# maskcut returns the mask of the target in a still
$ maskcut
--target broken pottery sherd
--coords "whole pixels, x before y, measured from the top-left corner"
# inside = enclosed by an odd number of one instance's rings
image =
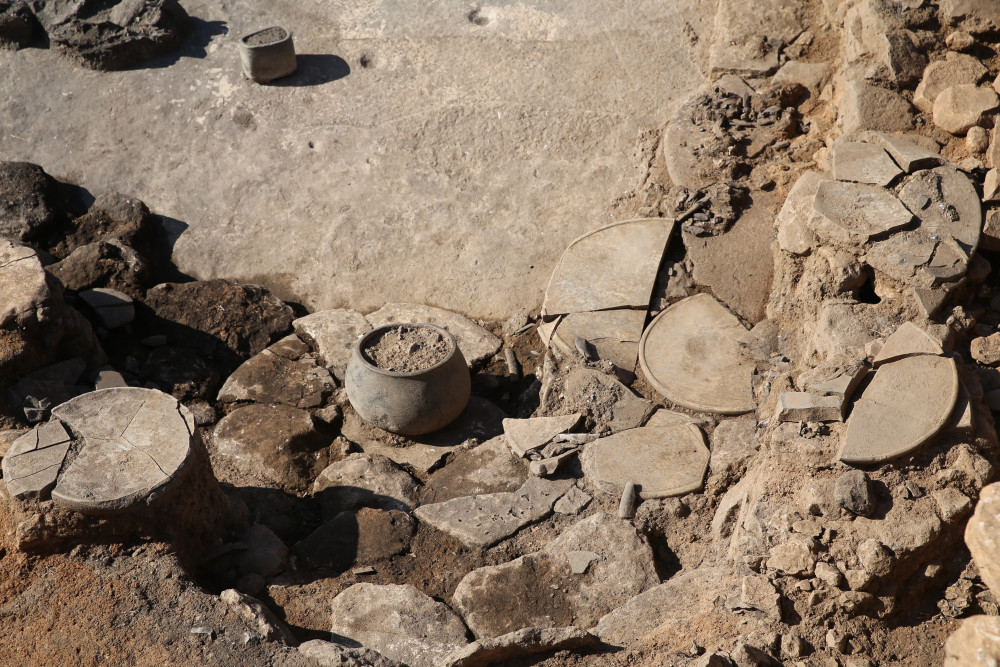
[[[958,397],[958,374],[954,359],[939,356],[917,355],[886,363],[879,368],[874,378],[855,405],[847,424],[847,429],[838,458],[844,462],[861,464],[882,462],[913,451],[932,437],[946,424]]]
[[[751,389],[751,382],[754,366],[741,354],[739,342],[746,330],[736,317],[712,296],[702,293],[673,304],[659,315],[647,328],[640,342],[639,359],[643,371],[653,387],[669,400],[679,405],[696,410],[725,414],[740,414],[754,410],[756,406]]]

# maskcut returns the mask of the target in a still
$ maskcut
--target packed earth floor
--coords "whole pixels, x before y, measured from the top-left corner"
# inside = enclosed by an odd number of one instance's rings
[[[397,298],[373,308],[310,308],[281,280],[195,279],[173,263],[176,222],[144,204],[142,192],[95,192],[32,161],[0,161],[0,663],[27,665],[223,665],[344,666],[605,665],[750,666],[993,665],[1000,663],[1000,491],[995,417],[1000,397],[1000,4],[974,0],[814,0],[806,2],[719,0],[704,63],[706,83],[670,108],[668,121],[636,136],[637,183],[596,212],[590,229],[549,258],[546,289],[508,318],[493,320]],[[173,0],[91,3],[0,1],[0,43],[6,48],[56,52],[100,76],[164,57],[185,45],[197,20]],[[474,7],[466,20],[488,26],[497,9]]]

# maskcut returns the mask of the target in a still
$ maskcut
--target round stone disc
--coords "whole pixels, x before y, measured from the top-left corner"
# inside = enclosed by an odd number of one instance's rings
[[[955,406],[959,389],[958,374],[954,359],[929,355],[916,355],[879,366],[874,378],[855,405],[847,424],[847,429],[839,457],[844,462],[862,464],[882,462],[913,451],[932,437],[945,425]]]
[[[703,293],[689,297],[670,306],[652,321],[642,336],[639,347],[639,363],[649,382],[667,399],[679,405],[701,411],[725,414],[742,414],[756,409],[750,381],[755,367],[741,354],[738,341],[746,331],[737,318],[712,296]]]
[[[56,504],[87,512],[115,511],[145,502],[152,494],[168,484],[184,470],[190,459],[195,426],[193,415],[174,398],[160,391],[139,388],[119,387],[84,394],[52,409],[53,417],[64,423],[79,441],[78,449],[60,473],[51,495]]]

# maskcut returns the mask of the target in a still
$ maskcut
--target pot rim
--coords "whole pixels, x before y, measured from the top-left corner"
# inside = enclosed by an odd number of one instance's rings
[[[279,44],[288,40],[292,37],[291,31],[282,25],[272,25],[256,30],[241,37],[239,41],[242,46],[249,49],[256,49],[263,48]],[[247,40],[257,34],[273,29],[276,28],[283,30],[285,34],[282,38],[265,44],[255,45],[252,46],[247,43]]]
[[[439,326],[428,323],[418,322],[398,322],[384,325],[375,328],[357,340],[353,346],[353,355],[368,369],[388,377],[409,378],[418,377],[443,366],[451,361],[459,350],[457,339],[447,330]],[[363,345],[376,335],[393,328],[401,326],[410,326],[425,327],[433,329],[444,335],[451,344],[451,350],[442,361],[432,366],[414,371],[405,372],[388,370],[381,368],[367,360],[361,350]]]

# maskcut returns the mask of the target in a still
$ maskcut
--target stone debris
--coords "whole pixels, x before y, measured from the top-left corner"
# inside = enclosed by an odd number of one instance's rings
[[[291,551],[298,560],[299,565],[343,571],[357,565],[378,563],[409,550],[417,522],[412,516],[398,510],[384,510],[372,508],[362,508],[354,512],[342,512],[320,526],[306,537],[295,544]]]
[[[576,515],[586,508],[592,499],[590,495],[573,485],[556,503],[553,508],[554,512],[561,514]]]
[[[432,473],[427,479],[421,492],[421,504],[437,503],[465,496],[475,496],[507,491],[516,491],[528,479],[522,460],[513,454],[505,436],[498,436],[475,447],[455,454],[446,466]]]
[[[818,172],[806,171],[796,181],[789,192],[776,219],[777,237],[780,248],[786,252],[796,255],[803,255],[810,251],[818,242],[815,235],[805,224],[806,218],[811,215],[812,203],[820,184],[825,180],[829,180],[829,176]]]
[[[834,500],[837,506],[842,508],[854,515],[867,516],[871,515],[875,508],[875,500],[872,493],[871,482],[867,474],[859,470],[851,470],[840,475],[837,479],[834,491]]]
[[[562,453],[555,456],[531,461],[529,464],[529,472],[533,475],[543,477],[548,477],[554,475],[565,462],[572,457],[577,454],[578,450],[574,449]]]
[[[445,662],[452,652],[468,643],[465,626],[460,617],[443,603],[435,601],[411,585],[381,585],[358,582],[343,591],[332,600],[332,637],[355,641],[392,659],[414,667],[437,667]]]
[[[760,610],[777,621],[781,621],[780,595],[771,582],[763,575],[750,575],[742,578],[739,602],[735,608]]]
[[[560,628],[524,628],[498,637],[479,639],[461,648],[457,649],[442,663],[440,667],[487,667],[491,665],[509,664],[513,661],[527,659],[540,654],[567,651],[583,651],[595,649],[600,645],[597,638],[582,628],[572,626]]]
[[[943,351],[940,342],[925,331],[911,322],[904,322],[887,340],[873,360],[873,365],[876,369],[883,364],[901,359],[906,357],[924,354],[929,355],[942,355]]]
[[[610,362],[623,372],[632,373],[635,369],[638,352],[638,346],[646,316],[646,310],[626,309],[593,312],[571,313],[560,319],[551,339],[552,344],[564,354],[571,357],[574,353],[575,340],[584,339],[596,352],[595,361],[602,360]]]
[[[858,183],[847,183],[836,181],[825,181],[820,183],[813,201],[814,214],[807,222],[812,231],[823,238],[846,245],[868,242],[873,237],[883,235],[904,228],[912,222],[913,216],[895,196],[880,187]]]
[[[834,395],[824,395],[807,392],[782,392],[779,397],[775,418],[780,422],[820,422],[843,421],[844,401],[842,397]]]
[[[460,314],[447,310],[419,304],[391,303],[365,317],[373,329],[384,325],[402,323],[426,323],[438,326],[446,330],[454,336],[462,353],[470,366],[477,366],[489,359],[500,349],[502,342],[492,333]]]
[[[669,400],[679,405],[696,410],[726,414],[739,414],[752,411],[756,406],[751,389],[751,377],[755,368],[741,355],[739,341],[746,330],[735,316],[709,294],[698,294],[672,305],[654,319],[643,334],[639,354],[640,364],[646,377],[656,390]]]
[[[972,127],[983,122],[985,115],[996,110],[1000,103],[1000,99],[992,88],[970,84],[957,84],[944,89],[935,99],[933,109],[933,117],[935,125],[952,134],[963,135]]]
[[[351,356],[354,343],[373,327],[364,316],[352,310],[344,309],[333,309],[315,312],[292,321],[292,325],[297,335],[303,340],[309,342],[326,368],[342,383],[344,379],[344,373]]]
[[[517,491],[455,498],[444,502],[420,506],[414,512],[419,520],[453,536],[467,546],[475,548],[486,548],[512,535],[522,528],[543,519],[552,513],[554,504],[573,484],[573,480],[560,480],[552,481],[531,476]]]
[[[479,568],[466,575],[455,590],[453,601],[477,639],[497,637],[520,628],[545,626],[556,627],[577,626],[590,629],[604,615],[658,582],[654,567],[652,550],[628,523],[603,513],[597,513],[578,522],[544,547],[541,551],[530,553],[504,564]],[[585,574],[575,575],[571,573],[567,553],[590,550],[598,555]]]
[[[815,542],[810,538],[799,536],[794,536],[772,549],[766,563],[767,569],[781,575],[803,578],[807,578],[813,575],[817,559]]]
[[[934,104],[938,96],[947,88],[957,85],[976,85],[987,73],[987,69],[975,58],[969,55],[949,53],[945,59],[932,62],[925,68],[922,79],[914,92],[913,103],[922,111],[929,114],[933,112]]]
[[[851,399],[855,391],[868,372],[868,366],[863,363],[856,363],[847,366],[843,371],[839,369],[828,375],[829,379],[818,382],[810,382],[805,386],[809,392],[819,394],[839,397],[845,402]]]
[[[581,416],[578,412],[564,415],[523,419],[513,419],[507,418],[503,420],[505,438],[511,449],[517,456],[523,457],[543,447],[558,435],[574,428],[579,423]]]
[[[652,402],[636,394],[614,377],[596,370],[584,368],[573,369],[565,378],[564,383],[565,404],[584,413],[596,422],[595,432],[601,434],[609,432],[613,433],[638,427],[647,421],[657,407]]]
[[[320,407],[329,397],[337,386],[329,372],[303,353],[308,350],[295,335],[285,338],[245,362],[228,378],[219,391],[217,399],[223,402],[243,401],[265,403],[279,403],[305,409]]]
[[[135,319],[135,310],[132,298],[117,290],[109,288],[96,288],[79,292],[78,296],[93,310],[102,326],[106,329],[115,329],[129,324]]]
[[[965,541],[983,581],[993,591],[1000,591],[1000,561],[997,557],[997,537],[1000,533],[997,529],[1000,522],[1000,484],[990,484],[982,489],[973,515],[966,525],[965,534]]]
[[[302,643],[297,647],[299,653],[320,667],[405,667],[402,663],[390,659],[371,649],[363,647],[350,647],[340,644],[317,639],[313,639]]]
[[[883,147],[897,164],[908,174],[921,169],[930,169],[944,165],[948,162],[939,154],[934,141],[920,135],[904,134],[892,134],[880,132],[871,133],[872,140]]]
[[[847,425],[847,430],[838,458],[846,463],[859,464],[882,462],[913,451],[938,432],[946,423],[955,405],[958,395],[958,376],[954,359],[925,355],[918,355],[883,364],[878,370],[873,380],[855,404]]]
[[[72,442],[72,437],[60,421],[52,421],[35,428],[14,440],[2,461],[3,475],[8,493],[13,497],[20,500],[30,499],[45,500],[55,485],[60,469]]]
[[[586,479],[604,492],[619,498],[629,482],[634,483],[642,499],[661,498],[685,494],[702,488],[710,455],[702,433],[696,425],[687,422],[663,426],[651,425],[618,433],[596,440],[584,449],[581,459]]]
[[[285,624],[280,621],[274,613],[258,600],[250,596],[233,589],[226,589],[220,595],[220,599],[240,614],[265,641],[279,641],[293,646],[297,644],[297,640]]]
[[[372,507],[409,512],[417,505],[418,483],[404,470],[387,458],[376,454],[351,454],[343,460],[333,463],[319,474],[312,486],[312,494],[319,498],[325,518],[332,518],[342,511],[363,507]]]
[[[885,150],[874,144],[861,142],[840,141],[835,143],[831,152],[833,177],[838,180],[882,186],[887,186],[903,173]]]
[[[912,130],[914,126],[914,114],[910,103],[898,93],[860,80],[848,81],[844,89],[840,112],[838,120],[845,135],[860,130],[868,130],[882,132],[901,132]]]

